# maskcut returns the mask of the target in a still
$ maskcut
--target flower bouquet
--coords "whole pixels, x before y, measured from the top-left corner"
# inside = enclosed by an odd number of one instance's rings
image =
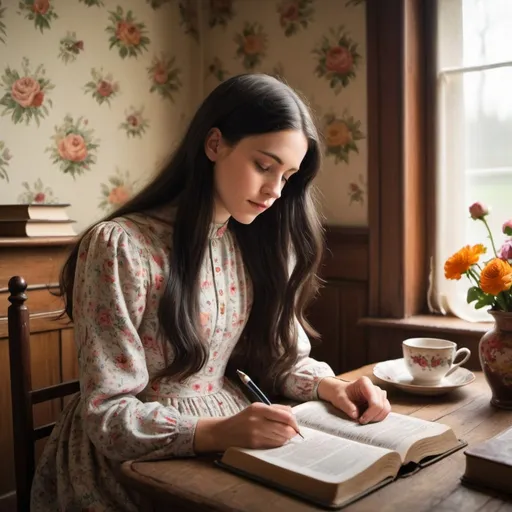
[[[468,304],[475,302],[475,309],[489,307],[489,312],[495,320],[494,326],[482,336],[478,348],[480,363],[487,381],[492,391],[491,403],[499,408],[512,409],[512,243],[512,219],[504,223],[502,229],[503,233],[508,236],[498,251],[486,218],[489,213],[488,207],[480,203],[475,203],[468,208],[472,219],[482,222],[487,230],[492,252],[489,259],[480,262],[480,257],[487,253],[487,248],[482,244],[464,247],[447,259],[444,268],[446,278],[458,280],[465,274],[473,284],[468,290],[467,299]]]
[[[488,306],[494,311],[512,312],[512,219],[503,224],[503,234],[510,236],[497,251],[486,217],[489,213],[488,207],[480,203],[475,203],[468,208],[472,219],[483,223],[488,233],[492,251],[490,259],[480,262],[480,257],[487,253],[487,249],[483,244],[467,245],[448,258],[444,265],[445,277],[451,280],[460,280],[462,275],[466,275],[473,284],[468,290],[467,297],[467,303],[475,302],[475,308],[479,309]]]

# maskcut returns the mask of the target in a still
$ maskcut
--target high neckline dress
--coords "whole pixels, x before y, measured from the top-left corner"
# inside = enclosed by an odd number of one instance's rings
[[[194,455],[193,444],[194,431],[199,418],[227,416],[240,412],[250,403],[237,384],[225,378],[226,365],[245,325],[251,307],[252,287],[234,236],[225,224],[211,224],[208,245],[200,271],[200,322],[209,344],[208,361],[198,373],[182,382],[159,375],[172,359],[172,340],[168,340],[159,332],[158,307],[168,275],[172,236],[172,216],[167,209],[143,214],[133,214],[98,224],[83,240],[80,246],[76,273],[73,310],[75,343],[77,348],[81,391],[65,407],[38,463],[31,494],[31,512],[81,511],[98,512],[138,511],[139,495],[119,483],[118,474],[120,462],[131,459],[146,460]],[[309,357],[310,343],[303,329],[299,326],[299,360],[284,382],[282,395],[300,401],[317,400],[317,385],[323,377],[334,375],[330,367]]]

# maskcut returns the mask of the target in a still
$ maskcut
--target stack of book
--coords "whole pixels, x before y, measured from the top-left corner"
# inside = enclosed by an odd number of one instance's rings
[[[0,204],[0,237],[71,237],[76,235],[73,227],[74,221],[69,219],[67,211],[68,204]]]

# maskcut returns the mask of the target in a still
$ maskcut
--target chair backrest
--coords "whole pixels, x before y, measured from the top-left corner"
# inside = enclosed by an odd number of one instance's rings
[[[17,510],[27,512],[30,506],[30,490],[35,469],[35,441],[47,437],[51,432],[56,423],[51,423],[34,429],[32,405],[67,396],[79,391],[79,384],[77,380],[70,381],[36,390],[32,390],[31,379],[30,336],[29,311],[25,304],[27,284],[22,277],[14,276],[9,280],[8,287],[10,294],[8,299],[11,304],[8,309],[8,331],[13,428]]]

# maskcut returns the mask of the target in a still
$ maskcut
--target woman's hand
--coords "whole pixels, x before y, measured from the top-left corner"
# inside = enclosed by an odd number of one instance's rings
[[[343,411],[350,417],[357,420],[362,424],[381,421],[388,415],[391,410],[386,391],[374,385],[368,377],[364,376],[352,382],[345,382],[333,377],[324,378],[320,383],[318,389],[318,394],[320,398],[329,402],[337,408]]]
[[[224,418],[202,418],[197,422],[194,440],[194,451],[198,453],[216,451],[223,451],[232,446],[257,449],[279,447],[297,434],[299,427],[292,412],[291,407],[274,404],[270,406],[262,403],[253,403],[241,412],[233,416]]]

